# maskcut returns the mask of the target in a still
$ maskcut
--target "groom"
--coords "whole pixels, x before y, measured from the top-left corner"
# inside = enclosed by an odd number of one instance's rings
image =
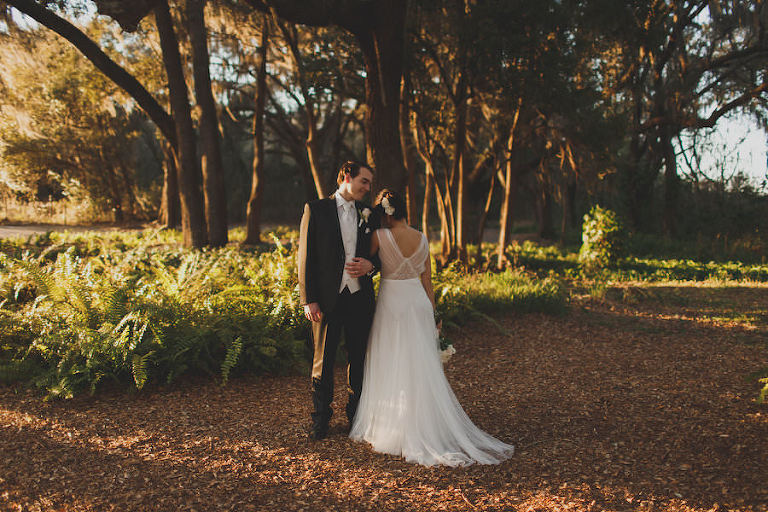
[[[372,278],[375,268],[370,259],[371,234],[376,227],[369,207],[360,202],[370,190],[373,177],[372,169],[365,164],[349,161],[341,166],[337,180],[339,188],[330,198],[312,201],[306,204],[301,221],[298,259],[300,294],[306,318],[312,322],[314,353],[312,368],[312,395],[314,408],[310,438],[319,441],[327,436],[332,411],[334,361],[343,329],[348,363],[348,401],[345,411],[351,426],[362,391],[363,371],[368,336],[375,308]]]

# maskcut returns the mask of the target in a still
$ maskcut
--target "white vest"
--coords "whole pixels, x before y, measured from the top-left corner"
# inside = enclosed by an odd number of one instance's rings
[[[345,264],[350,263],[355,256],[357,243],[357,227],[358,219],[354,201],[347,201],[342,197],[340,192],[336,191],[335,197],[337,208],[337,212],[345,254]],[[358,278],[351,277],[345,268],[343,272],[342,278],[339,290],[340,294],[346,286],[352,294],[360,290],[360,286]],[[345,214],[345,208],[349,209]]]

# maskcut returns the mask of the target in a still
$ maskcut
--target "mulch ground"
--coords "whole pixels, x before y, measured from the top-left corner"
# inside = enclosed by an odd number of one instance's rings
[[[318,443],[307,440],[310,406],[308,377],[300,376],[238,378],[222,388],[209,381],[188,381],[178,386],[130,395],[113,392],[48,404],[29,391],[0,388],[0,510],[158,510],[327,511],[454,510],[578,511],[672,510],[677,511],[768,510],[768,406],[754,402],[760,386],[748,374],[768,365],[768,287],[703,288],[670,286],[613,290],[602,300],[575,297],[568,314],[557,318],[538,314],[497,316],[506,333],[484,321],[469,324],[453,335],[458,352],[445,368],[456,394],[471,418],[483,429],[518,448],[514,458],[497,466],[422,467],[370,451],[369,446],[349,441],[342,413],[334,416],[330,438]],[[342,403],[342,375],[339,371],[336,404]]]

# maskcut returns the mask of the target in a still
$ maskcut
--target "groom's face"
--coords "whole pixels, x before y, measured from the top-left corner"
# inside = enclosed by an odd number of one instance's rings
[[[372,180],[372,172],[367,167],[361,167],[358,175],[354,177],[350,177],[350,175],[346,175],[345,179],[349,192],[355,200],[360,201],[368,194],[371,188]]]

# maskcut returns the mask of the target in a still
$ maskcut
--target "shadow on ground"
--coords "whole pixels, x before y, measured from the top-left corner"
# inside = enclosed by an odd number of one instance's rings
[[[188,381],[176,387],[132,395],[111,392],[64,402],[45,403],[29,392],[0,388],[0,508],[11,510],[357,510],[768,510],[768,407],[754,402],[759,385],[747,376],[768,362],[764,318],[753,325],[738,314],[751,311],[751,304],[766,303],[767,288],[713,289],[658,287],[646,292],[609,292],[604,300],[578,299],[567,316],[526,315],[498,317],[507,333],[485,323],[470,323],[454,336],[458,352],[445,369],[459,399],[478,426],[517,447],[516,456],[501,465],[460,468],[423,468],[377,453],[346,438],[343,414],[333,418],[331,438],[315,444],[306,439],[310,404],[308,380],[300,376],[239,378],[222,388],[208,381]],[[336,404],[342,404],[342,371],[338,371]],[[711,320],[730,307],[736,320]],[[709,303],[713,311],[694,315]]]

